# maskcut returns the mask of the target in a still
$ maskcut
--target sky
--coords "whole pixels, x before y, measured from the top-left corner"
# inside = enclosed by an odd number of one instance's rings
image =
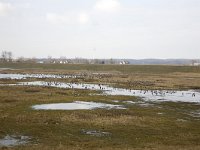
[[[0,50],[11,51],[15,57],[37,57],[41,58],[50,56],[58,58],[62,56],[69,58],[81,57],[82,58],[113,58],[132,59],[155,58],[165,59],[172,58],[179,58],[196,59],[200,58],[200,0],[0,0]]]

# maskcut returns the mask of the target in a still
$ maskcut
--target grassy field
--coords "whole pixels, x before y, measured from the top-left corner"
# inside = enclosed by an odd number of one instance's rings
[[[182,72],[189,73],[187,72],[194,73],[200,73],[200,67],[198,66],[176,66],[156,65],[95,65],[79,64],[73,65],[75,64],[44,64],[26,63],[0,63],[0,68],[4,68],[23,69],[39,69],[48,70],[52,69],[55,70],[80,71],[102,71],[107,72],[116,71],[124,73],[157,73],[161,74],[170,73]]]
[[[117,96],[93,95],[99,91],[67,89],[44,87],[0,86],[0,139],[7,135],[26,135],[31,137],[30,143],[24,146],[18,146],[10,148],[2,147],[1,149],[19,149],[26,150],[48,149],[63,150],[67,149],[71,150],[88,149],[104,149],[108,150],[112,149],[157,150],[166,150],[170,149],[175,150],[196,150],[200,149],[200,116],[194,116],[192,112],[200,112],[199,105],[195,103],[149,102],[150,105],[144,106],[136,104],[123,104],[124,101],[144,102],[141,98],[130,96]],[[114,86],[135,89],[200,89],[200,68],[196,67],[180,66],[137,66],[127,65],[123,66],[111,65],[55,65],[33,64],[0,64],[0,68],[11,68],[20,70],[2,70],[0,73],[37,73],[60,74],[82,74],[83,77],[72,79],[40,79],[44,81],[76,82],[83,83],[94,83],[109,84]],[[117,100],[128,109],[120,110],[114,109],[108,110],[104,109],[86,110],[56,111],[41,111],[33,110],[31,106],[37,104],[74,102],[72,101],[87,101],[102,102],[112,104],[116,104],[112,101]],[[111,133],[109,135],[101,136],[92,136],[83,133],[82,130],[94,130]],[[0,79],[0,84],[20,82],[18,80]],[[24,81],[34,81],[39,79],[25,79]]]

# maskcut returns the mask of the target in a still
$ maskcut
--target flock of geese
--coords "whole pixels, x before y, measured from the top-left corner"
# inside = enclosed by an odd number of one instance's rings
[[[49,82],[42,82],[40,83],[44,86],[51,87],[60,87],[74,89],[81,89],[96,90],[100,90],[104,91],[115,90],[115,91],[120,90],[124,90],[124,91],[132,93],[134,96],[136,93],[136,92],[144,95],[149,93],[153,96],[165,96],[166,94],[170,95],[168,94],[172,95],[177,93],[177,91],[173,90],[137,90],[127,89],[113,88],[105,85],[99,84],[88,84],[72,82],[70,83],[64,83],[55,81],[51,81]],[[191,97],[195,97],[196,96],[195,92],[189,94],[191,94]],[[184,94],[186,93],[182,92],[182,96],[184,96]]]
[[[105,90],[103,91],[110,90],[120,90],[116,88],[112,88],[112,89],[108,86],[107,86],[100,84],[94,85],[90,84],[78,83],[73,82],[71,83],[63,83],[54,81],[50,81],[45,83],[44,86],[49,86],[62,87],[63,85],[64,84],[66,88],[70,88],[74,89],[75,88],[84,89],[101,90]],[[82,74],[76,75],[60,75],[62,74],[54,75],[38,74],[17,74],[19,78],[20,75],[25,78],[22,79],[31,78],[35,78],[42,79],[47,78],[56,79],[73,78],[81,77],[85,76],[85,74],[81,75]],[[170,90],[139,90],[141,94],[149,94],[149,93],[153,96],[165,96],[167,94],[174,94],[178,91]],[[126,89],[122,89],[128,91],[134,95],[136,94],[136,90],[138,93],[138,90]],[[190,93],[192,97],[194,97],[196,96],[195,92],[191,93]],[[11,74],[13,78],[14,75],[15,74]],[[184,96],[184,92],[183,91],[182,96]],[[9,74],[8,75],[9,77]]]

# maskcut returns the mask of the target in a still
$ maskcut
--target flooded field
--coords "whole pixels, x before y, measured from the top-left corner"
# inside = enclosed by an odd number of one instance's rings
[[[162,149],[183,150],[189,149],[196,150],[200,149],[199,143],[200,139],[200,91],[198,85],[200,85],[200,74],[195,72],[189,72],[184,68],[183,72],[174,73],[162,72],[163,66],[155,69],[154,66],[147,72],[149,66],[142,68],[138,71],[129,69],[125,74],[123,68],[112,66],[107,69],[103,68],[99,69],[98,66],[88,66],[93,68],[89,71],[86,66],[85,70],[71,71],[75,68],[73,65],[70,72],[67,70],[46,70],[36,69],[12,70],[4,69],[0,70],[0,149],[20,149],[24,150],[49,149],[61,150],[70,149],[76,150],[81,149],[103,149],[108,150],[117,149],[158,150]]]
[[[52,79],[51,78],[57,79],[72,78],[76,78],[79,76],[77,75],[60,75],[44,74],[0,74],[0,79],[15,79],[20,80],[30,78],[36,78],[41,79],[48,78]]]
[[[135,90],[119,88],[114,88],[110,86],[106,85],[89,84],[71,83],[51,82],[36,81],[34,82],[22,82],[16,85],[35,86],[53,87],[62,88],[80,89],[93,90],[98,90],[102,91],[104,95],[109,95],[136,96],[143,98],[144,100],[157,101],[166,101],[179,102],[200,103],[200,93],[199,91],[191,90],[186,91],[170,90]]]
[[[22,82],[16,85],[36,86],[54,87],[61,88],[81,89],[94,90],[99,90],[103,92],[103,94],[110,95],[114,95],[133,96],[137,96],[141,97],[145,100],[158,101],[163,101],[184,102],[189,102],[200,103],[200,92],[195,90],[189,90],[185,91],[173,90],[137,90],[118,88],[114,88],[110,86],[106,85],[98,84],[93,84],[73,83],[52,82],[35,81],[33,82]],[[79,76],[75,75],[70,75],[72,76],[66,75],[57,75],[37,74],[0,74],[0,79],[19,79],[36,78],[40,79],[47,78],[54,78],[58,79],[67,78],[75,78]]]

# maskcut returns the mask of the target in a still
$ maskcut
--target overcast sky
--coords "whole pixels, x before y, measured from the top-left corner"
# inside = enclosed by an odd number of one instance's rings
[[[25,56],[26,57],[45,57],[49,56],[56,57],[65,56],[69,58],[79,57],[86,58],[131,58],[135,59],[148,58],[200,58],[200,0],[0,0],[0,50],[12,51],[15,57]]]

